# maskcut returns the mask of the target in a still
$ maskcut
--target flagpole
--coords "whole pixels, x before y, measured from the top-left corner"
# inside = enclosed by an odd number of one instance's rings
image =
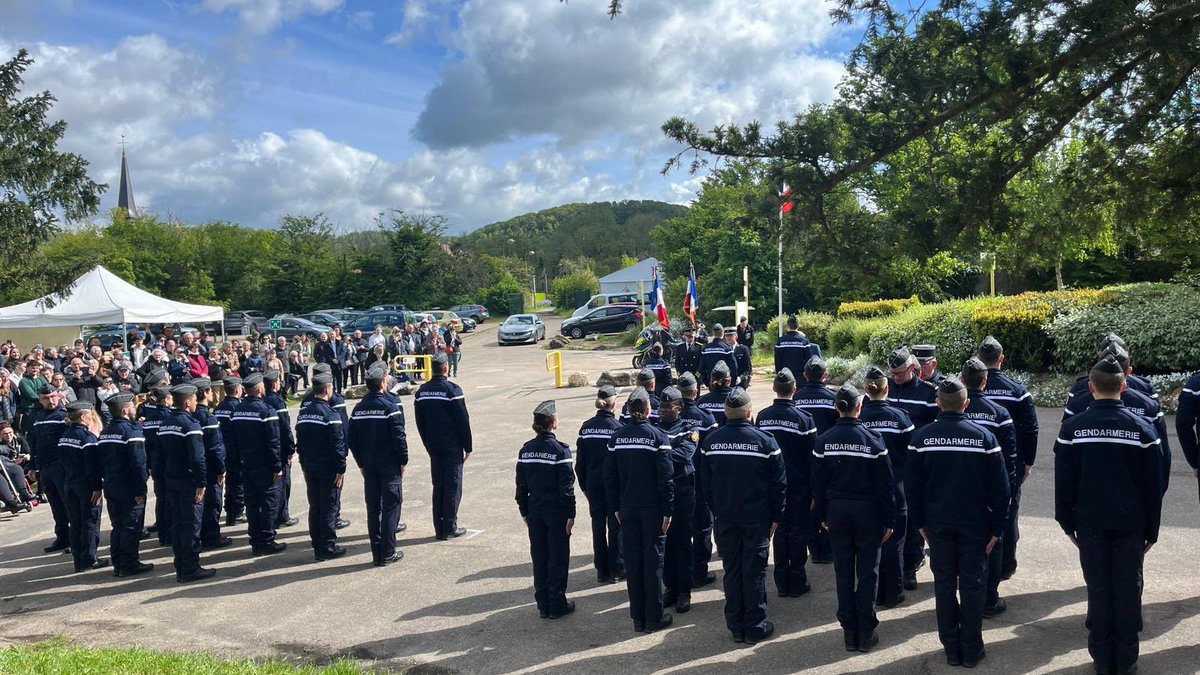
[[[779,212],[779,225],[778,238],[777,261],[777,270],[778,318],[778,337],[782,337],[783,333],[783,269],[783,219],[784,213],[782,203]]]

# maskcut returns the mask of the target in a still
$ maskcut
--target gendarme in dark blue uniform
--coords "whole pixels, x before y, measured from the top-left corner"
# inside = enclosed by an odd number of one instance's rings
[[[297,451],[304,476],[309,507],[308,525],[311,544],[318,561],[343,556],[346,549],[336,544],[337,487],[345,472],[347,463],[347,451],[341,416],[330,404],[333,380],[330,374],[317,374],[313,380],[313,390],[326,389],[325,398],[314,396],[299,411],[296,426]]]
[[[367,523],[374,565],[385,566],[402,558],[404,554],[396,549],[396,530],[399,522],[403,496],[403,474],[409,458],[403,409],[383,393],[386,374],[376,370],[367,375],[368,394],[355,406],[351,415],[346,441],[350,451],[363,474],[367,513]]]
[[[110,552],[115,575],[122,576],[141,573],[153,568],[153,564],[141,563],[139,559],[139,545],[144,525],[145,502],[147,494],[148,470],[143,431],[140,425],[127,417],[133,415],[133,396],[129,394],[117,394],[106,401],[113,419],[101,433],[97,448],[103,471],[103,486],[111,525]]]
[[[77,423],[69,423],[59,439],[57,449],[64,471],[68,515],[70,523],[70,542],[75,571],[80,572],[103,566],[107,563],[97,558],[97,548],[99,543],[101,507],[99,502],[93,503],[93,494],[101,492],[102,487],[102,471],[97,453],[98,440],[85,423],[81,421]],[[78,401],[70,407],[74,415],[93,409],[93,405],[85,401]]]
[[[582,424],[578,433],[576,444],[575,469],[580,488],[587,497],[592,530],[593,559],[598,581],[602,583],[613,583],[624,578],[625,573],[620,541],[620,525],[615,517],[616,509],[608,504],[605,483],[605,466],[608,456],[608,444],[614,432],[623,426],[618,422],[614,414],[616,391],[611,385],[600,386],[597,393],[598,413]]]
[[[916,372],[919,364],[906,347],[899,347],[888,356],[888,365],[893,375],[888,379],[889,391],[887,402],[905,413],[917,430],[932,422],[938,413],[936,388],[933,384],[920,379]],[[910,511],[903,552],[904,564],[904,590],[915,590],[917,586],[916,573],[925,563],[924,541],[913,524]]]
[[[55,403],[49,410],[45,407],[50,404],[49,396],[58,397],[50,385],[45,385],[39,393],[41,406],[34,415],[30,433],[30,443],[33,453],[32,460],[38,473],[39,491],[45,494],[50,505],[54,524],[54,542],[44,550],[49,553],[67,549],[70,544],[70,522],[67,506],[67,489],[65,479],[65,471],[57,443],[67,427],[67,414],[61,403]]]
[[[701,452],[704,456],[702,482],[716,522],[716,534],[724,566],[725,621],[735,640],[754,643],[767,638],[774,632],[774,625],[766,619],[766,572],[772,527],[785,520],[786,472],[781,450],[771,435],[754,427],[749,418],[749,398],[743,389],[733,389],[728,400],[727,415],[738,411],[739,419],[729,419],[725,425],[709,435],[702,443]]]
[[[788,330],[778,340],[774,350],[774,362],[776,373],[786,368],[794,374],[802,373],[805,366],[813,356],[818,357],[822,356],[820,347],[811,341],[799,331],[794,316],[788,318]]]
[[[660,410],[660,418],[657,424],[667,435],[671,445],[672,479],[674,494],[672,517],[665,546],[663,580],[665,589],[664,606],[674,605],[681,614],[690,610],[694,560],[693,541],[696,504],[696,485],[695,458],[700,435],[690,421],[682,419],[683,397],[678,388],[671,386],[664,390]]]
[[[197,388],[198,402],[193,416],[200,425],[203,433],[203,440],[207,478],[201,524],[201,546],[207,549],[219,549],[232,544],[232,539],[221,535],[221,512],[223,501],[227,459],[220,422],[208,405],[211,395],[211,381],[206,378],[196,378],[190,383]]]
[[[203,431],[200,425],[185,408],[190,400],[194,406],[195,386],[181,385],[171,390],[178,408],[161,421],[157,431],[157,442],[162,458],[172,524],[172,544],[177,581],[184,582],[212,575],[204,575],[199,560],[201,549],[200,535],[204,504],[203,495],[208,483],[208,477],[203,440]]]
[[[719,362],[724,363],[729,370],[730,380],[737,381],[739,373],[732,347],[724,343],[723,336],[723,330],[718,323],[714,328],[714,334],[712,340],[701,349],[700,372],[703,385],[710,386],[710,377],[712,370]]]
[[[263,401],[275,411],[280,441],[281,463],[283,473],[275,519],[276,529],[295,525],[298,521],[291,517],[289,509],[292,480],[291,479],[291,467],[296,450],[295,438],[286,400],[283,398],[279,371],[269,371],[263,376],[267,391]]]
[[[226,456],[226,475],[224,485],[224,496],[225,526],[230,527],[235,526],[239,517],[243,517],[245,510],[244,485],[240,454],[236,449],[236,445],[229,442],[232,432],[231,418],[233,412],[240,403],[242,394],[242,381],[240,377],[230,376],[224,382],[225,396],[213,413],[219,425]]]
[[[158,448],[157,439],[157,430],[164,419],[170,415],[171,408],[165,403],[170,391],[164,385],[151,390],[151,398],[144,402],[138,413],[144,432],[150,472],[153,482],[155,522],[150,529],[155,530],[160,545],[168,546],[172,544],[171,514],[167,490],[167,482],[163,472],[163,457]]]
[[[569,538],[576,512],[572,458],[569,448],[554,437],[553,430],[557,427],[556,406],[552,400],[537,405],[534,412],[534,425],[537,435],[519,450],[516,469],[516,499],[520,513],[527,526],[530,542],[536,604],[542,618],[558,618],[574,610],[574,603],[565,599],[569,564]]]
[[[286,544],[275,541],[276,533],[275,522],[278,511],[283,466],[277,414],[275,409],[265,403],[262,397],[264,387],[261,374],[252,372],[244,381],[245,395],[230,416],[231,434],[224,439],[230,454],[236,454],[241,460],[249,538],[254,555],[278,553],[286,548]]]
[[[432,501],[433,516],[436,538],[444,540],[465,534],[466,530],[458,525],[457,515],[462,494],[463,463],[473,450],[473,445],[469,417],[462,388],[446,378],[447,360],[443,353],[433,357],[433,379],[421,386],[415,395],[414,410],[419,434],[430,457],[433,489]]]
[[[1176,418],[1176,430],[1185,459],[1195,473],[1200,467],[1200,372],[1192,375],[1183,386],[1179,397]]]
[[[672,481],[671,447],[667,434],[649,423],[649,398],[645,390],[635,389],[630,398],[636,419],[615,432],[609,441],[609,453],[605,471],[605,482],[609,506],[619,514],[631,615],[636,631],[655,630],[670,624],[671,617],[663,613],[661,586],[667,524],[673,512],[674,491]]]

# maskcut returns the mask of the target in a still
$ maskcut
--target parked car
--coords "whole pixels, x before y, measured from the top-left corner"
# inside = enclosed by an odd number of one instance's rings
[[[612,304],[627,304],[640,305],[638,292],[623,292],[621,293],[603,293],[594,295],[585,303],[573,311],[572,318],[582,316],[599,307]],[[646,292],[642,299],[647,307],[653,306],[652,292]]]
[[[461,319],[454,311],[435,309],[424,312],[433,317],[439,327],[443,327],[450,326],[459,332],[463,332],[463,327]]]
[[[406,306],[399,304],[383,304],[371,307],[367,312],[398,311],[405,311],[407,310]]]
[[[281,317],[288,316],[309,321],[318,324],[332,327],[336,326],[340,327],[347,322],[331,314],[323,312],[310,312],[310,313],[295,315],[278,315]]]
[[[534,344],[545,338],[545,323],[535,314],[516,314],[509,317],[499,328],[497,332],[497,344],[501,346],[511,344]]]
[[[267,326],[260,327],[260,332],[269,333],[276,337],[292,337],[304,334],[311,339],[317,339],[320,334],[332,331],[332,327],[297,317],[275,317],[280,323],[280,328],[271,329]]]
[[[464,333],[468,333],[474,331],[477,326],[476,321],[466,317],[461,317],[462,324],[462,328],[460,332]]]
[[[407,311],[380,311],[366,313],[343,326],[343,331],[361,330],[365,335],[373,332],[376,326],[384,326],[385,333],[397,326],[403,326],[407,323],[417,323],[415,313]]]
[[[485,322],[490,316],[488,310],[483,305],[473,304],[465,304],[456,306],[449,309],[463,318],[469,318],[479,323]]]
[[[418,326],[422,321],[432,325],[436,323],[435,318],[430,314],[422,312],[412,312],[413,319],[413,323]]]
[[[561,326],[560,332],[574,339],[578,339],[593,333],[618,333],[640,325],[642,318],[642,312],[638,306],[625,304],[604,305],[582,316],[573,317],[564,321]]]
[[[87,335],[85,339],[85,344],[90,346],[92,339],[98,339],[101,347],[106,350],[110,349],[113,345],[119,345],[124,346],[125,337],[120,326],[99,329]]]
[[[332,317],[337,321],[343,323],[347,323],[363,315],[365,313],[349,309],[324,309],[316,310],[313,314],[324,314]]]
[[[252,326],[256,326],[260,332],[267,328],[269,319],[261,310],[243,310],[225,313],[225,333],[232,334],[249,335]]]

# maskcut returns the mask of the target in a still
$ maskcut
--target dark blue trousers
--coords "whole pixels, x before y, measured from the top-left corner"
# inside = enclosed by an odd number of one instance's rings
[[[930,537],[931,570],[934,576],[935,605],[940,640],[947,654],[958,655],[965,660],[973,660],[983,651],[982,630],[983,609],[986,601],[987,558],[986,547],[990,538],[984,525],[972,526],[927,524],[925,528]]]
[[[620,510],[622,546],[625,563],[627,588],[630,601],[630,613],[635,624],[656,624],[662,620],[663,610],[661,593],[666,536],[662,533],[663,515],[656,509],[624,508]]]
[[[775,565],[773,578],[780,596],[799,595],[804,592],[808,584],[806,568],[811,517],[811,493],[807,490],[791,491],[787,494],[785,516],[775,533],[773,543]]]
[[[107,508],[112,528],[110,539],[110,553],[114,570],[125,570],[135,567],[139,562],[139,547],[144,524],[145,504],[136,504],[132,497],[109,495],[107,495]]]
[[[530,514],[527,518],[533,572],[535,601],[540,612],[559,614],[565,610],[570,548],[569,543],[570,537],[566,532],[566,514]]]
[[[252,549],[268,546],[274,543],[276,534],[275,524],[281,483],[274,480],[274,475],[269,469],[248,471],[244,473],[245,503],[249,538]]]
[[[402,500],[402,477],[398,474],[383,474],[372,472],[364,472],[364,489],[367,511],[367,528],[374,562],[378,562],[394,554],[396,549],[396,530],[399,522]]]
[[[690,596],[693,585],[694,554],[693,549],[693,523],[696,493],[693,485],[689,485],[682,481],[677,483],[674,498],[674,511],[665,544],[663,582],[667,592],[681,597]]]
[[[770,544],[770,527],[769,523],[753,524],[730,523],[718,518],[716,522],[716,538],[721,551],[724,574],[723,584],[726,602],[724,613],[727,626],[731,633],[752,638],[761,636],[765,628],[767,603],[766,592],[766,581]]]
[[[331,551],[336,545],[336,503],[338,492],[334,485],[335,475],[305,471],[304,476],[309,507],[308,524],[311,543],[314,550],[318,554]]]
[[[240,453],[235,451],[227,453],[226,464],[226,475],[224,495],[225,501],[224,508],[226,516],[226,525],[231,526],[235,524],[236,518],[245,512],[245,498],[243,474],[240,459]]]
[[[69,538],[75,570],[78,571],[90,568],[97,561],[97,550],[99,543],[101,510],[101,506],[92,506],[91,501],[92,492],[88,486],[70,485],[67,490],[67,507],[69,522]]]
[[[283,475],[281,480],[280,495],[278,502],[276,521],[276,526],[283,526],[290,518],[289,506],[292,483],[292,474],[291,467],[287,462],[283,462]]]
[[[898,480],[895,493],[897,509],[896,524],[892,536],[882,545],[880,559],[877,601],[882,604],[894,604],[903,592],[904,553],[907,542],[907,534],[908,524],[906,499],[902,481]]]
[[[1080,559],[1087,590],[1088,604],[1086,624],[1088,631],[1088,649],[1096,665],[1103,670],[1116,671],[1129,669],[1136,663],[1139,653],[1139,632],[1143,629],[1141,612],[1142,568],[1145,543],[1140,530],[1117,531],[1079,528],[1076,533],[1079,543]]]
[[[604,483],[594,481],[588,485],[587,495],[592,528],[593,560],[598,576],[605,579],[614,579],[625,575],[620,538],[621,527],[614,515],[614,510],[608,506]]]
[[[878,504],[869,501],[839,499],[828,501],[827,520],[832,548],[838,600],[837,616],[843,630],[854,633],[865,640],[879,624],[875,610],[881,542],[884,530]]]
[[[50,507],[54,523],[55,543],[70,543],[70,518],[67,506],[68,500],[68,491],[66,483],[65,468],[61,465],[56,464],[39,468],[38,472],[39,484],[39,491],[45,495]]]
[[[201,540],[203,544],[216,544],[221,538],[221,513],[224,494],[224,486],[217,483],[215,477],[209,477],[209,481],[204,498],[202,513]]]
[[[429,451],[433,486],[432,503],[433,517],[436,537],[448,537],[458,526],[457,515],[462,493],[463,463],[463,450],[453,449],[433,449]]]
[[[702,487],[698,480],[696,492],[695,509],[693,521],[693,586],[701,582],[708,575],[708,565],[712,558],[713,550],[713,535],[714,519],[705,498]],[[703,459],[700,453],[696,453],[696,475],[700,476]]]
[[[167,497],[172,525],[172,545],[174,556],[174,565],[177,577],[193,574],[201,568],[199,559],[201,548],[200,538],[203,512],[204,507],[203,502],[196,504],[195,495],[196,488],[189,482],[179,481],[167,485]]]
[[[161,545],[166,546],[172,545],[172,523],[171,518],[172,510],[169,503],[167,480],[159,469],[152,469],[151,474],[153,484],[152,488],[155,499],[154,509],[158,540]]]

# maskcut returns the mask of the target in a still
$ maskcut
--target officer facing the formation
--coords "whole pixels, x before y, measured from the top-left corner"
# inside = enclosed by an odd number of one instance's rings
[[[799,323],[796,315],[789,315],[786,321],[786,331],[778,340],[774,351],[775,371],[779,372],[785,368],[789,369],[793,374],[802,373],[805,366],[813,356],[822,356],[820,347],[816,344],[809,341],[807,337],[799,330]]]
[[[894,476],[896,511],[892,535],[882,545],[880,555],[877,603],[888,608],[898,606],[905,598],[903,586],[903,560],[908,516],[903,479],[909,445],[914,428],[907,414],[887,402],[888,382],[885,373],[873,364],[867,370],[865,376],[866,397],[859,418],[863,426],[879,435],[887,449]]]
[[[696,342],[694,328],[686,327],[682,330],[683,342],[675,348],[674,357],[676,371],[680,377],[685,373],[690,373],[696,378],[700,378],[702,346]]]
[[[97,558],[100,530],[102,483],[102,472],[97,451],[98,445],[97,435],[102,431],[99,416],[94,409],[94,403],[80,400],[73,403],[68,407],[67,425],[60,438],[57,448],[62,465],[67,501],[66,505],[70,524],[70,549],[74,562],[74,571],[81,572],[108,566],[107,560]]]
[[[262,373],[252,373],[244,379],[244,397],[231,414],[231,434],[224,439],[230,454],[240,455],[244,485],[249,538],[253,555],[258,556],[279,553],[286,549],[286,543],[276,541],[276,518],[278,513],[283,467],[277,415],[275,410],[264,402],[265,387]]]
[[[651,391],[656,396],[660,396],[664,389],[672,384],[673,375],[671,364],[663,357],[664,349],[662,343],[655,343],[650,350],[650,356],[645,363],[645,368],[650,370],[655,377]]]
[[[446,378],[448,361],[444,353],[432,357],[433,379],[421,386],[415,395],[414,410],[420,436],[430,456],[433,488],[433,515],[436,538],[442,540],[462,536],[467,530],[458,526],[457,515],[462,493],[463,466],[473,449],[470,423],[462,389]]]
[[[899,347],[888,356],[888,364],[891,376],[888,381],[888,403],[904,412],[918,430],[933,421],[938,412],[937,389],[933,384],[916,376],[917,362],[906,347]],[[910,510],[904,548],[904,570],[903,585],[905,590],[915,590],[918,585],[916,573],[925,563],[924,539],[919,535],[911,517]]]
[[[189,383],[175,386],[171,391],[174,408],[162,421],[157,431],[158,447],[163,459],[163,470],[167,485],[167,492],[172,525],[172,543],[177,581],[183,583],[206,579],[215,575],[215,570],[202,568],[200,564],[201,541],[200,537],[206,487],[208,480],[202,428],[195,418],[197,388]]]
[[[576,513],[572,457],[568,446],[556,439],[554,432],[558,426],[555,401],[545,401],[534,409],[532,426],[536,436],[520,449],[516,469],[516,499],[521,516],[528,529],[533,570],[535,599],[541,618],[556,619],[575,611],[575,603],[566,599],[571,534]]]
[[[224,484],[224,493],[225,527],[233,527],[239,522],[246,522],[245,514],[244,487],[240,455],[235,446],[227,441],[232,435],[231,417],[233,412],[240,403],[243,395],[243,381],[239,376],[231,375],[223,380],[224,398],[216,408],[214,414],[219,424],[226,457],[226,474]]]
[[[388,378],[386,368],[373,368],[366,376],[367,395],[356,405],[351,415],[346,442],[363,475],[367,514],[367,523],[374,566],[383,567],[403,559],[403,552],[396,549],[396,532],[399,521],[403,496],[403,475],[409,458],[403,409],[384,393]]]
[[[232,539],[221,535],[221,512],[226,470],[226,453],[219,421],[211,411],[209,405],[212,395],[211,382],[208,378],[196,378],[190,383],[197,389],[196,396],[197,403],[193,416],[200,425],[203,432],[203,440],[207,478],[201,523],[201,544],[203,549],[210,550],[220,549],[232,545]]]
[[[725,332],[725,339],[726,343],[732,351],[737,368],[736,385],[745,388],[749,387],[750,382],[752,375],[752,357],[750,347],[737,340],[737,335],[731,332]]]
[[[1128,389],[1138,392],[1157,401],[1159,396],[1152,384],[1148,380],[1132,373],[1132,368],[1126,365],[1127,372],[1126,383]],[[1129,348],[1124,339],[1111,331],[1100,340],[1097,346],[1097,360],[1103,360],[1106,353],[1111,347],[1115,346],[1129,353]],[[1069,394],[1069,404],[1075,396],[1089,393],[1090,374],[1086,373],[1076,380]]]
[[[700,371],[702,382],[712,390],[714,385],[709,378],[713,369],[719,362],[723,362],[727,367],[731,381],[736,381],[738,377],[738,368],[732,348],[724,340],[724,330],[721,324],[715,324],[711,341],[701,350]]]
[[[983,392],[989,400],[1005,408],[1013,421],[1016,433],[1018,451],[1022,465],[1018,481],[1010,485],[1011,497],[1010,515],[1003,537],[1004,541],[1001,579],[1010,579],[1017,569],[1016,549],[1019,538],[1018,518],[1022,484],[1028,477],[1036,458],[1039,427],[1035,404],[1031,395],[1025,387],[1001,372],[1004,359],[1003,346],[993,337],[988,335],[978,348],[978,356],[988,369],[986,387]]]
[[[921,344],[919,345],[913,345],[911,352],[918,362],[918,377],[922,380],[930,383],[936,386],[946,377],[938,371],[938,361],[936,355],[936,346],[929,344]]]
[[[697,484],[695,492],[696,507],[694,511],[692,540],[693,548],[693,570],[692,589],[700,588],[716,582],[716,575],[707,569],[712,557],[713,547],[712,533],[713,527],[712,515],[705,498],[701,480],[703,456],[697,451],[693,459]],[[681,420],[699,434],[701,443],[707,435],[718,428],[718,423],[712,415],[698,405],[697,400],[699,385],[695,375],[690,372],[685,372],[677,379],[682,398]],[[724,416],[722,403],[722,420]]]
[[[1088,648],[1097,673],[1136,673],[1139,632],[1142,628],[1141,607],[1143,557],[1157,541],[1162,507],[1160,439],[1150,422],[1125,407],[1120,397],[1127,384],[1127,368],[1110,354],[1093,367],[1089,376],[1089,388],[1095,400],[1090,407],[1064,422],[1055,444],[1055,519],[1079,550],[1088,599]]]
[[[276,413],[280,441],[281,463],[283,472],[275,522],[275,528],[289,527],[299,523],[298,519],[291,517],[289,510],[291,487],[291,467],[296,450],[295,440],[287,404],[282,394],[281,375],[279,371],[269,370],[263,374],[265,389],[264,402]]]
[[[575,470],[580,488],[587,497],[592,528],[593,560],[598,582],[604,584],[612,584],[624,579],[625,573],[620,541],[620,525],[615,514],[616,508],[608,504],[605,483],[605,465],[608,455],[608,445],[613,434],[622,426],[615,417],[616,389],[610,385],[599,386],[595,402],[596,414],[582,424],[577,437]]]
[[[333,377],[326,373],[314,374],[310,400],[299,411],[296,426],[297,451],[304,476],[309,507],[308,524],[310,538],[316,560],[321,561],[345,556],[347,549],[336,544],[336,490],[342,485],[346,468],[347,451],[341,416],[330,406],[333,390]]]
[[[813,517],[811,511],[812,496],[811,465],[817,431],[811,415],[792,404],[797,382],[791,370],[785,367],[775,375],[773,387],[776,397],[772,405],[759,412],[756,427],[772,435],[781,449],[786,471],[787,490],[785,515],[774,535],[774,579],[780,597],[800,597],[810,590],[805,567]]]
[[[833,427],[838,418],[834,403],[834,392],[825,384],[829,377],[824,359],[815,355],[804,366],[804,383],[797,389],[793,399],[794,405],[811,416],[818,435],[824,433]],[[813,564],[827,564],[832,562],[832,550],[828,533],[822,528],[820,518],[814,512],[811,519],[809,542]]]
[[[1159,447],[1161,472],[1161,488],[1164,494],[1168,488],[1171,462],[1171,452],[1164,415],[1158,401],[1141,392],[1132,390],[1128,386],[1121,394],[1121,400],[1126,409],[1140,415],[1152,424],[1160,441]],[[1111,357],[1122,367],[1126,375],[1126,384],[1130,382],[1132,371],[1128,352],[1119,345],[1114,343],[1109,346],[1101,356],[1101,361]],[[1075,395],[1069,399],[1063,417],[1064,421],[1092,405],[1095,399],[1093,394],[1089,391]]]
[[[714,420],[718,427],[724,425],[726,421],[724,409],[726,401],[731,390],[731,374],[727,364],[719,361],[713,368],[708,377],[709,392],[697,398],[697,405],[699,409],[709,414]]]
[[[1176,430],[1184,456],[1194,472],[1194,476],[1200,479],[1200,371],[1190,377],[1184,385],[1179,396],[1176,418]]]
[[[838,600],[837,616],[844,632],[844,644],[847,651],[869,652],[878,642],[875,603],[877,594],[880,548],[892,535],[896,511],[894,479],[887,448],[881,436],[868,428],[858,419],[862,411],[862,395],[848,382],[837,391],[835,405],[839,414],[838,423],[818,438],[813,454],[813,493],[815,509],[832,541]]]
[[[736,642],[756,643],[771,637],[775,626],[766,619],[766,572],[771,537],[785,516],[786,474],[781,450],[771,435],[754,427],[749,395],[742,389],[736,387],[729,395],[726,405],[727,424],[707,436],[701,448],[704,458],[702,483],[716,521],[716,534],[724,569],[725,617],[727,626]]]
[[[110,553],[115,576],[120,577],[137,575],[153,569],[154,564],[139,562],[139,545],[143,530],[148,474],[143,431],[135,419],[134,394],[120,393],[110,397],[105,401],[112,419],[99,437],[97,448],[103,474],[103,489],[112,530],[110,540]]]
[[[672,481],[671,445],[666,433],[649,423],[650,400],[646,390],[634,388],[627,404],[632,421],[614,433],[609,443],[609,453],[605,469],[605,482],[608,502],[621,526],[622,548],[626,569],[626,579],[634,630],[638,632],[654,631],[672,625],[671,614],[664,613],[661,591],[666,536],[673,511],[674,491]]]
[[[659,416],[659,412],[660,400],[658,395],[654,393],[654,389],[656,381],[656,375],[647,367],[640,369],[636,376],[636,387],[640,388],[647,392],[651,404],[650,417],[651,423],[657,423]],[[628,424],[631,420],[627,401],[623,407],[619,419],[620,424]]]
[[[1006,409],[991,400],[982,393],[986,387],[988,371],[984,363],[977,358],[972,357],[965,363],[959,377],[968,391],[968,407],[965,414],[969,420],[992,432],[998,439],[1005,465],[1011,496],[1011,485],[1019,483],[1024,468],[1019,455],[1014,424]],[[1002,578],[1003,550],[1008,544],[1002,535],[1000,541],[990,554],[988,564],[987,599],[984,609],[984,618],[990,618],[1004,612],[1007,604],[999,595],[998,589]],[[1004,531],[1009,531],[1012,517],[1011,500],[1010,496],[1010,507],[1006,511]]]
[[[973,667],[985,656],[982,634],[983,611],[986,600],[987,559],[1002,535],[1009,499],[1008,480],[999,442],[991,432],[972,422],[963,414],[968,404],[968,393],[959,379],[947,378],[939,385],[937,401],[941,412],[933,422],[915,431],[907,458],[906,492],[910,522],[930,545],[939,636],[949,665]]]
[[[30,431],[34,462],[38,477],[39,491],[45,494],[50,505],[54,523],[54,541],[43,551],[50,553],[67,550],[70,545],[70,522],[67,506],[67,488],[65,478],[65,471],[57,443],[67,427],[67,413],[61,402],[59,392],[50,385],[45,383],[38,392],[39,409],[36,414]]]
[[[349,418],[345,398],[335,389],[329,402],[334,411],[338,413],[342,421],[340,430],[344,437],[348,427]],[[335,487],[334,496],[335,504],[334,508],[336,529],[340,530],[349,526],[352,522],[341,517],[341,504],[342,486]],[[332,376],[332,367],[326,363],[318,363],[313,366],[313,375],[324,374]],[[301,408],[309,404],[313,398],[311,389],[301,402]],[[401,522],[397,529],[397,533],[405,531],[407,527],[405,523]]]
[[[700,437],[699,433],[689,422],[682,420],[683,396],[678,388],[671,386],[663,391],[658,425],[667,435],[671,445],[672,475],[674,499],[671,523],[667,533],[663,578],[665,593],[663,602],[665,606],[674,606],[679,613],[686,613],[690,608],[694,559],[693,545],[696,480],[694,459]]]

